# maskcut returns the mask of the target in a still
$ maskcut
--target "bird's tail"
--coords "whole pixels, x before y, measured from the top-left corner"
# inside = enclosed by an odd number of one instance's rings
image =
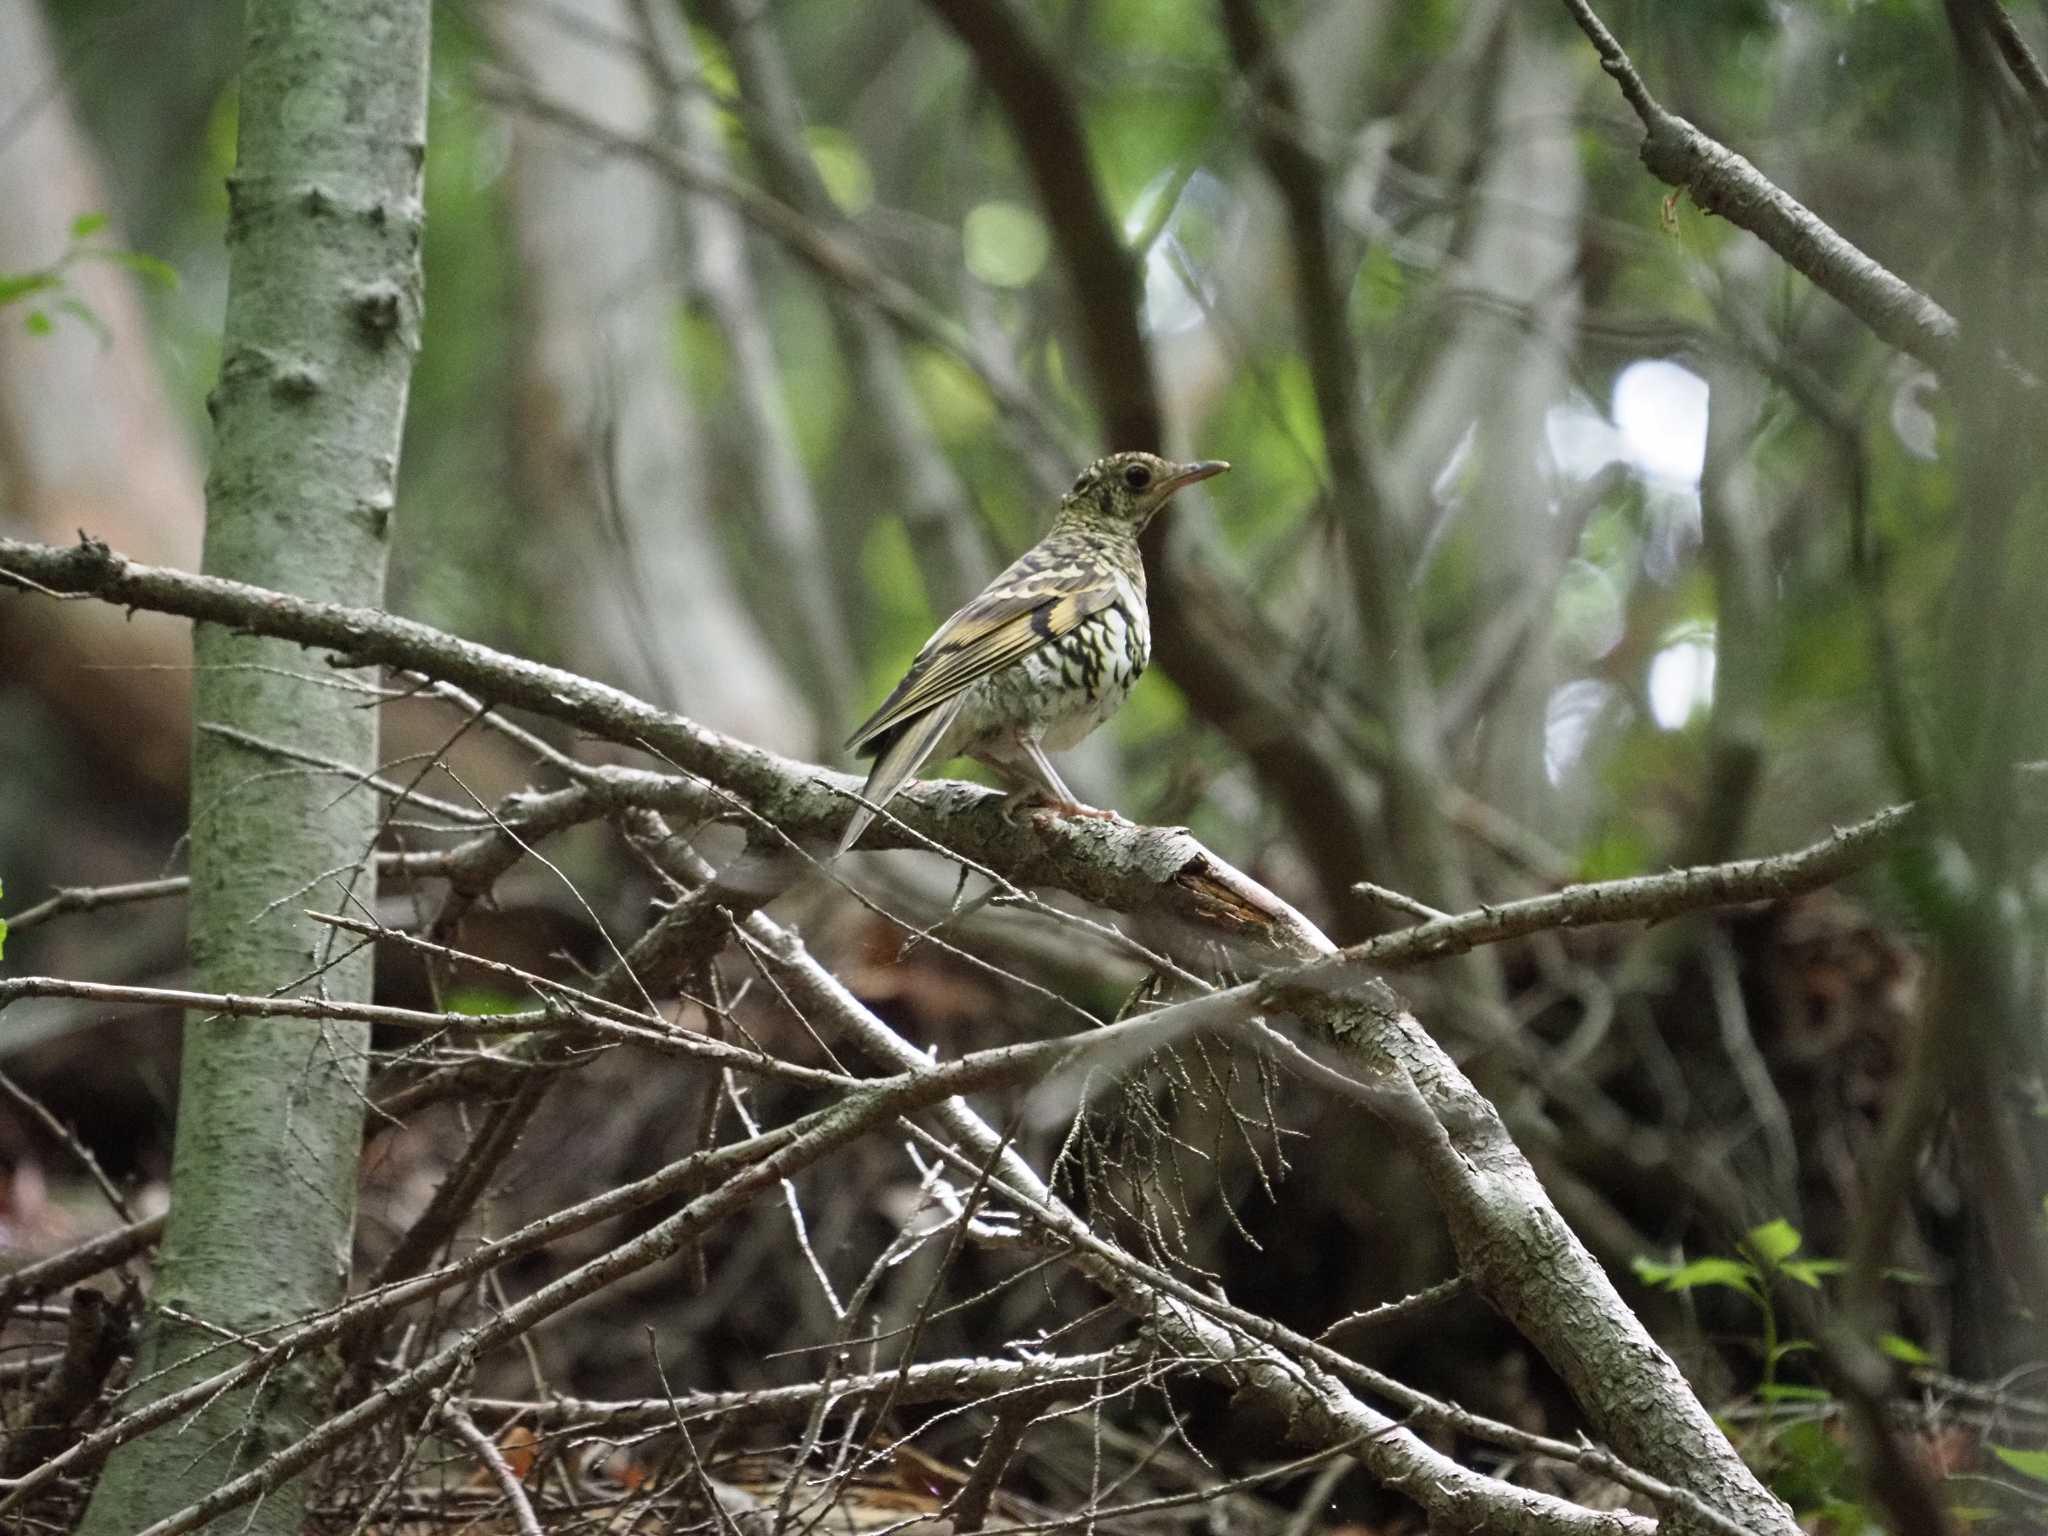
[[[868,804],[856,808],[836,852],[842,854],[849,850],[874,820],[876,810],[890,800],[928,759],[957,716],[966,700],[958,696],[906,722],[892,740],[878,753],[862,793]]]

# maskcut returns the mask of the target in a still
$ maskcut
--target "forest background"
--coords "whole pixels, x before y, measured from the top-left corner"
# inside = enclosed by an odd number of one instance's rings
[[[359,603],[626,691],[646,712],[423,639],[156,579],[200,568],[208,508],[247,467],[213,446],[233,403],[230,195],[247,84],[238,6],[0,0],[0,582],[0,1245],[1,1496],[69,1529],[150,1393],[145,1276],[171,1204],[182,1017],[238,1016],[230,991],[314,997],[248,1045],[348,1057],[369,1117],[329,1191],[353,1298],[428,1288],[350,1326],[281,1429],[236,1395],[151,1522],[246,1473],[278,1528],[678,1519],[812,1521],[827,1507],[862,1525],[1395,1528],[1480,1511],[1510,1529],[1770,1528],[1785,1512],[1718,1459],[1728,1442],[1810,1528],[2025,1528],[2048,1502],[2040,865],[2048,308],[2040,259],[2048,12],[1993,0],[1642,4],[928,0],[476,0],[433,8],[431,72],[385,68],[377,49],[425,35],[425,7],[368,5],[363,95],[416,89],[424,122],[422,279],[335,275],[363,332],[394,337],[384,492],[350,503],[389,576]],[[822,863],[855,784],[840,744],[939,620],[1033,539],[1082,464],[1131,446],[1235,465],[1179,499],[1147,538],[1157,655],[1128,708],[1065,762],[1078,793],[1136,825],[1009,823],[971,790],[919,790],[857,855]],[[339,1037],[318,976],[213,987],[189,963],[186,871],[272,780],[290,780],[305,820],[361,814],[355,869],[241,870],[300,948],[375,938],[374,1003]],[[974,1101],[911,1102],[827,1154],[748,1162],[863,1071],[927,1072],[902,1045],[975,1062]],[[305,713],[376,718],[382,739],[363,763],[208,710],[204,677],[270,669]],[[430,1286],[480,1244],[724,1148],[758,1191],[702,1170]],[[266,483],[283,590],[318,557],[325,478]],[[281,639],[260,664],[192,654],[194,615]],[[263,1322],[213,1318],[258,1354],[341,1290]],[[570,1305],[515,1308],[664,1231]],[[195,735],[241,765],[194,794]],[[1630,1444],[1624,1386],[1668,1407]],[[1136,1036],[1100,1050],[1065,1037],[1123,1019]],[[281,370],[277,399],[339,393]]]

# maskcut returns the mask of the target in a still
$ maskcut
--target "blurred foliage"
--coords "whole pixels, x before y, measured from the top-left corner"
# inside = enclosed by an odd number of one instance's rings
[[[1795,846],[1900,796],[1879,703],[1879,640],[1897,647],[1915,726],[1929,733],[1968,499],[1958,473],[1957,393],[1883,345],[1742,231],[1669,194],[1638,162],[1640,130],[1560,5],[1292,0],[1262,8],[1300,88],[1299,140],[1322,162],[1343,326],[1361,358],[1361,399],[1441,700],[1476,700],[1442,745],[1458,783],[1559,855],[1560,870],[1475,853],[1484,899],[1522,896],[1556,873],[1619,877],[1667,867],[1727,787],[1715,771],[1745,710],[1758,721],[1757,772],[1735,819],[1743,853]],[[782,0],[743,8],[787,56],[808,155],[852,246],[1013,371],[1055,426],[1043,445],[968,360],[925,339],[898,340],[921,431],[966,490],[956,516],[1005,561],[1042,529],[1060,464],[1131,446],[1230,459],[1236,468],[1174,508],[1171,553],[1241,597],[1265,629],[1231,637],[1306,724],[1328,725],[1344,780],[1372,802],[1385,743],[1346,565],[1351,510],[1334,504],[1317,397],[1296,316],[1286,215],[1252,146],[1250,90],[1234,73],[1214,7],[1189,0],[1053,0],[1021,7],[1069,70],[1109,217],[1142,256],[1142,305],[1174,441],[1102,443],[1081,373],[1064,261],[1008,122],[949,31],[912,1]],[[488,0],[438,5],[427,193],[425,336],[412,391],[391,591],[394,608],[529,655],[556,656],[576,605],[554,587],[563,527],[612,536],[599,507],[538,530],[515,480],[518,376],[526,348],[505,112],[483,89],[494,51]],[[1663,100],[1739,151],[1904,277],[1956,309],[1969,267],[1957,63],[1941,8],[1896,0],[1612,0],[1598,9]],[[122,237],[185,280],[149,296],[163,371],[198,443],[218,355],[237,4],[60,0],[67,85],[107,150]],[[925,541],[877,468],[893,455],[834,319],[840,294],[754,229],[747,254],[802,466],[814,489],[867,704],[889,687],[943,612]],[[1181,822],[1297,899],[1320,829],[1282,807],[1217,722],[1155,668],[1106,732],[1114,747],[1091,767],[1132,819]],[[749,511],[743,376],[710,304],[687,292],[665,333],[701,441],[715,549],[769,630],[788,590]],[[1703,410],[1732,409],[1720,368],[1754,391],[1754,418],[1727,473],[1730,506],[1759,551],[1760,611],[1734,614],[1710,560],[1700,498]],[[1670,1295],[1715,1285],[1762,1310],[1766,1386],[1782,1359],[1769,1283],[1807,1280],[1792,1229],[1755,1228],[1732,1255],[1640,1274]],[[683,4],[726,150],[742,180],[772,185],[758,120],[716,23]],[[1852,1498],[1839,1439],[1806,1422],[1776,1436],[1787,1497],[1844,1527]],[[1715,1032],[1678,1008],[1673,1059],[1615,1091],[1627,1106],[1685,1097],[1687,1051]],[[1731,698],[1721,655],[1735,626],[1766,655],[1751,698]],[[1629,1211],[1660,1242],[1700,1214],[1660,1188]],[[1920,915],[1882,876],[1855,891],[1895,931]],[[1683,1003],[1695,976],[1658,949],[1641,965]],[[1871,570],[1858,569],[1857,527],[1872,538]]]
[[[1329,164],[1350,298],[1379,435],[1398,443],[1447,343],[1475,326],[1473,246],[1491,212],[1472,194],[1502,142],[1531,134],[1569,142],[1584,193],[1530,186],[1509,225],[1572,206],[1584,314],[1544,417],[1552,450],[1507,471],[1529,494],[1516,516],[1542,518],[1599,466],[1553,451],[1567,417],[1609,434],[1599,454],[1638,468],[1587,516],[1541,625],[1553,669],[1548,804],[1503,807],[1572,851],[1587,872],[1656,861],[1687,817],[1708,742],[1706,669],[1692,668],[1693,702],[1646,708],[1656,658],[1672,644],[1714,644],[1714,592],[1702,573],[1695,486],[1651,483],[1650,445],[1614,430],[1612,390],[1631,364],[1730,345],[1722,310],[1747,316],[1739,348],[1786,345],[1841,394],[1868,458],[1869,519],[1886,547],[1889,619],[1909,640],[1922,630],[1952,565],[1954,484],[1943,392],[1912,376],[1738,230],[1677,203],[1635,161],[1636,134],[1562,10],[1528,9],[1490,41],[1471,6],[1270,7],[1311,111],[1302,136]],[[1232,458],[1238,470],[1188,516],[1313,666],[1349,690],[1374,664],[1345,645],[1347,593],[1322,472],[1321,426],[1287,306],[1282,220],[1247,149],[1243,104],[1213,12],[1191,0],[1068,0],[1031,9],[1072,72],[1109,211],[1148,246],[1148,303],[1170,396],[1178,366],[1214,375],[1189,386],[1185,448]],[[1011,338],[1022,374],[1086,455],[1100,445],[1060,341],[1071,316],[1047,231],[1010,135],[951,42],[920,8],[790,0],[767,13],[807,113],[803,141],[825,186],[877,258],[951,311],[964,281]],[[492,46],[486,6],[439,7],[428,182],[427,323],[414,389],[392,593],[403,610],[519,649],[552,654],[548,559],[502,559],[527,545],[509,480],[520,313],[504,189],[508,129],[476,84]],[[1938,13],[1905,3],[1703,3],[1675,9],[1634,0],[1603,12],[1656,87],[1888,260],[1941,292],[1952,189],[1910,173],[1950,154],[1955,128],[1952,54]],[[1793,793],[1760,797],[1759,843],[1866,808],[1886,793],[1876,749],[1853,739],[1870,720],[1869,619],[1849,566],[1849,515],[1834,442],[1775,384],[1747,471],[1752,516],[1770,539],[1777,660],[1769,675],[1767,776]],[[126,102],[168,125],[116,179],[162,190],[139,247],[194,280],[153,298],[162,355],[199,441],[216,347],[224,178],[233,146],[232,3],[179,8],[68,0],[56,6],[72,90],[112,144]],[[873,463],[869,430],[815,280],[755,234],[780,377],[821,504],[848,533],[831,544],[865,602],[852,618],[863,678],[879,689],[938,618],[892,510],[841,468]],[[905,355],[933,436],[971,487],[970,517],[1007,553],[1041,527],[1046,494],[1022,475],[985,386],[957,358],[911,343]],[[1418,593],[1447,687],[1501,592],[1474,558],[1494,540],[1495,514],[1469,503],[1477,459],[1397,511],[1426,551]],[[688,302],[677,316],[678,359],[719,457],[734,406],[718,331]],[[1132,761],[1160,760],[1193,726],[1160,679],[1112,727]],[[754,174],[748,112],[720,37],[699,24],[696,45],[738,169]],[[1541,106],[1495,121],[1503,45],[1546,70]],[[205,18],[211,69],[167,80],[152,56],[195,11]],[[1549,358],[1505,323],[1496,327],[1500,381]],[[743,498],[716,497],[746,589],[762,594],[738,508]],[[1197,807],[1196,829],[1241,853],[1234,827]],[[1842,771],[1807,771],[1817,748]]]

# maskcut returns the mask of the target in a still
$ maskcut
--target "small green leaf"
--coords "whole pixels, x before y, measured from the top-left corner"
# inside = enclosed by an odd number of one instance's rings
[[[858,142],[852,136],[831,128],[814,127],[806,130],[805,137],[819,177],[833,201],[842,212],[855,217],[865,213],[874,202],[874,184],[872,172]]]
[[[1915,1366],[1931,1366],[1936,1362],[1929,1353],[1904,1337],[1896,1334],[1886,1333],[1879,1336],[1877,1342],[1880,1350],[1893,1359]]]
[[[2048,1482],[2048,1451],[2019,1449],[1989,1443],[1989,1448],[2002,1463],[2025,1476],[2038,1481]]]
[[[71,238],[75,241],[82,241],[106,228],[109,222],[109,215],[104,212],[87,212],[76,217],[70,227]]]
[[[1810,1259],[1785,1262],[1778,1266],[1780,1272],[1811,1288],[1818,1289],[1822,1276],[1842,1273],[1847,1266],[1841,1261],[1825,1259]]]
[[[30,311],[25,318],[24,324],[29,333],[38,336],[46,336],[52,333],[53,323],[47,312],[39,309]]]
[[[1633,1268],[1638,1277],[1647,1283],[1675,1291],[1683,1291],[1703,1286],[1725,1286],[1755,1297],[1757,1273],[1753,1265],[1715,1255],[1675,1267],[1640,1258],[1634,1261]]]
[[[146,253],[132,250],[94,250],[80,254],[112,263],[125,268],[138,276],[167,290],[176,290],[180,281],[178,271],[167,262]]]
[[[40,270],[29,272],[0,274],[0,306],[15,302],[31,294],[57,287],[60,280],[54,271]]]
[[[1747,1236],[1747,1247],[1766,1266],[1780,1264],[1798,1250],[1802,1241],[1800,1233],[1782,1218],[1751,1229]]]

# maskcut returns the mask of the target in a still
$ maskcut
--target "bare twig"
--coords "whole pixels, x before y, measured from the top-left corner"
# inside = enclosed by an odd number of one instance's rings
[[[498,1445],[485,1434],[451,1396],[440,1403],[439,1416],[473,1452],[483,1464],[506,1498],[520,1536],[544,1536],[543,1528],[517,1475],[506,1461]]]
[[[135,1217],[125,1197],[104,1171],[92,1151],[71,1128],[67,1127],[49,1109],[19,1086],[5,1072],[0,1072],[0,1090],[39,1122],[51,1136],[59,1142],[85,1170],[109,1206],[125,1224],[133,1224]]]
[[[94,911],[103,907],[158,899],[185,894],[189,888],[188,877],[176,876],[157,880],[114,884],[96,887],[62,887],[51,896],[6,919],[11,932],[23,932],[61,915]]]
[[[1410,1295],[1346,1316],[1329,1325],[1318,1337],[1318,1342],[1326,1343],[1336,1334],[1359,1328],[1373,1328],[1419,1316],[1467,1292],[1470,1284],[1462,1275],[1447,1280]]]

